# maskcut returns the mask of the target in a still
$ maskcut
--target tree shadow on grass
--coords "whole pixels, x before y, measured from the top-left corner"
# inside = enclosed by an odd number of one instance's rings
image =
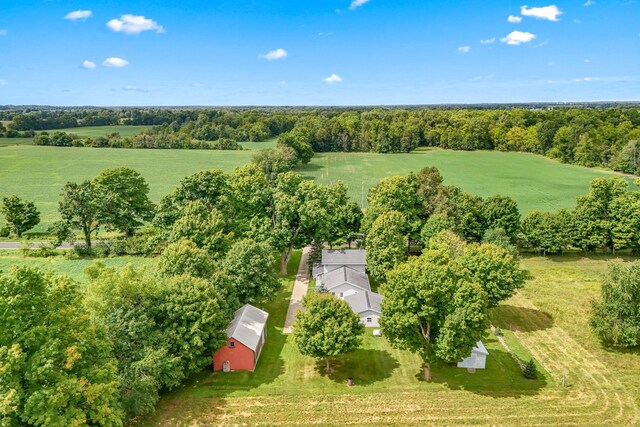
[[[316,361],[316,371],[321,375],[329,378],[336,383],[347,383],[348,378],[352,378],[355,386],[360,386],[369,385],[381,381],[390,377],[395,369],[399,367],[398,361],[388,352],[383,350],[367,349],[360,349],[351,353],[330,359],[330,371],[326,372],[326,362],[324,359]]]
[[[474,373],[470,373],[466,368],[459,368],[454,364],[438,363],[432,364],[432,381],[443,385],[452,390],[464,390],[477,394],[497,398],[517,398],[535,395],[548,385],[546,376],[538,365],[538,378],[533,380],[524,378],[521,369],[513,358],[503,348],[497,349],[493,345],[487,357],[486,369],[479,369]],[[420,380],[424,382],[421,371],[415,375]],[[485,341],[489,343],[496,340],[491,338]]]
[[[535,308],[530,308],[505,304],[501,304],[491,309],[490,314],[491,323],[495,326],[517,332],[530,332],[551,329],[554,325],[554,321],[550,314]]]

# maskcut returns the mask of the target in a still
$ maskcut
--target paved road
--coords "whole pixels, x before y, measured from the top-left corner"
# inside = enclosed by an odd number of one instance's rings
[[[0,242],[0,250],[16,250],[22,248],[22,242]],[[73,248],[73,245],[83,245],[85,242],[74,242],[73,244],[64,242],[63,245],[59,246],[58,249],[69,249]],[[45,245],[49,245],[49,242],[37,242],[33,241],[35,242],[30,242],[30,249],[37,249]]]
[[[306,294],[308,289],[309,280],[308,259],[311,248],[309,246],[304,248],[302,254],[297,275],[296,276],[289,306],[283,331],[285,334],[289,334],[293,332],[293,325],[295,321],[296,312],[302,307],[301,301]]]

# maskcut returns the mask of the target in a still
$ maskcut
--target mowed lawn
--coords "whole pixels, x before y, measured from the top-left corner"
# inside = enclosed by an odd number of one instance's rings
[[[298,353],[291,337],[281,333],[298,254],[292,262],[285,289],[274,302],[263,307],[270,312],[267,341],[255,372],[218,373],[204,372],[162,398],[155,413],[140,421],[143,426],[276,425],[505,425],[613,425],[636,425],[640,415],[638,410],[640,355],[611,352],[602,349],[588,329],[587,302],[595,296],[609,260],[605,258],[587,259],[575,258],[560,262],[554,259],[526,258],[523,263],[531,275],[524,289],[516,296],[491,312],[492,321],[503,329],[508,344],[524,360],[534,355],[540,367],[540,378],[532,381],[524,379],[515,363],[489,333],[484,340],[490,353],[486,370],[471,374],[465,370],[446,365],[434,365],[433,370],[434,382],[425,384],[420,378],[420,359],[416,355],[391,348],[384,338],[374,338],[368,329],[362,348],[352,354],[333,359],[333,373],[324,373],[324,365]],[[353,388],[346,387],[347,377],[353,377],[355,384]],[[566,312],[556,316],[554,307]],[[561,386],[564,374],[566,387]]]
[[[488,369],[475,374],[447,365],[434,365],[434,383],[428,384],[421,380],[421,359],[414,354],[391,348],[386,339],[373,337],[371,328],[367,328],[362,347],[350,354],[332,359],[331,372],[327,373],[323,362],[300,354],[294,344],[293,337],[282,333],[294,277],[301,254],[296,252],[289,266],[289,276],[283,280],[283,289],[271,303],[261,307],[270,313],[266,343],[255,372],[212,373],[208,370],[194,377],[183,386],[165,396],[158,406],[157,412],[142,421],[142,425],[190,425],[245,424],[250,425],[305,424],[313,422],[345,424],[352,417],[370,411],[377,413],[383,409],[370,404],[385,395],[392,399],[408,394],[420,394],[426,390],[435,394],[466,390],[465,394],[473,394],[502,397],[507,388],[513,397],[536,394],[552,380],[543,371],[539,380],[531,381],[523,378],[516,364],[493,337],[488,334],[485,343],[490,352]],[[352,399],[363,403],[351,408],[345,405],[340,409],[326,407]],[[398,424],[406,421],[401,413],[387,413],[387,421],[397,418]],[[348,377],[354,378],[355,388],[345,387]]]
[[[473,152],[431,150],[405,154],[339,153],[318,153],[310,164],[300,167],[299,171],[309,178],[328,185],[342,179],[349,187],[350,195],[359,202],[366,197],[367,191],[383,177],[417,171],[426,166],[437,166],[441,171],[447,184],[454,184],[474,194],[485,196],[499,194],[511,196],[518,202],[522,212],[526,213],[532,209],[549,210],[573,206],[577,196],[585,193],[591,180],[596,177],[611,176],[608,172],[559,163],[542,157],[524,153]],[[124,166],[138,170],[150,183],[152,199],[156,202],[177,185],[181,179],[200,170],[218,168],[228,173],[236,167],[250,162],[254,152],[250,151],[117,149],[42,147],[32,146],[11,146],[0,148],[0,196],[14,194],[35,202],[42,213],[42,223],[35,231],[40,231],[57,218],[57,205],[60,192],[66,181],[79,181],[92,178],[103,169]],[[245,143],[255,149],[259,144],[274,145],[273,140],[261,143]]]

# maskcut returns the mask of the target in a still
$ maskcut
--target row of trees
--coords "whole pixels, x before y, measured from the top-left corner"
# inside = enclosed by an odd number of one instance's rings
[[[550,213],[534,210],[523,219],[521,224],[522,246],[532,248],[544,254],[551,253],[559,253],[571,247],[578,248],[586,253],[598,249],[614,252],[618,250],[630,249],[634,253],[640,250],[640,191],[630,191],[628,181],[619,177],[593,179],[588,194],[578,198],[576,207],[572,210],[563,209]]]
[[[73,133],[57,132],[52,133],[42,132],[34,138],[34,144],[42,146],[75,147],[112,148],[153,149],[207,149],[230,150],[243,150],[242,146],[234,139],[222,137],[214,141],[194,140],[185,135],[152,131],[143,131],[138,135],[122,137],[119,133],[111,133],[104,136],[82,138]]]
[[[203,142],[225,139],[237,141],[261,141],[278,136],[282,145],[294,147],[302,159],[306,156],[301,151],[319,152],[336,151],[408,152],[420,146],[429,146],[460,150],[480,150],[522,151],[546,155],[564,162],[590,166],[603,166],[629,173],[640,174],[640,112],[636,107],[598,109],[574,108],[547,110],[515,108],[511,109],[344,109],[180,110],[162,109],[47,111],[7,114],[12,120],[8,127],[12,131],[29,131],[94,125],[141,124],[156,126],[136,137],[75,140],[84,146],[99,146],[157,148],[211,148]],[[38,139],[44,145],[56,145],[53,137]]]
[[[442,177],[436,168],[427,167],[414,174],[384,178],[370,190],[368,197],[368,206],[363,218],[361,230],[366,236],[366,244],[368,252],[368,268],[373,277],[379,280],[384,280],[386,272],[405,259],[412,241],[426,246],[432,237],[441,231],[451,230],[469,242],[489,241],[494,243],[503,240],[506,247],[515,242],[519,231],[520,216],[516,202],[509,197],[496,195],[485,199],[465,193],[456,186],[444,186]]]

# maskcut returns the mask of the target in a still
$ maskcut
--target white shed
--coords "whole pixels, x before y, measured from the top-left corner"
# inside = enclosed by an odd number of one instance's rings
[[[470,356],[457,363],[457,367],[462,368],[467,368],[469,372],[474,373],[476,369],[485,369],[486,365],[486,358],[489,354],[482,342],[478,341],[472,351]]]

